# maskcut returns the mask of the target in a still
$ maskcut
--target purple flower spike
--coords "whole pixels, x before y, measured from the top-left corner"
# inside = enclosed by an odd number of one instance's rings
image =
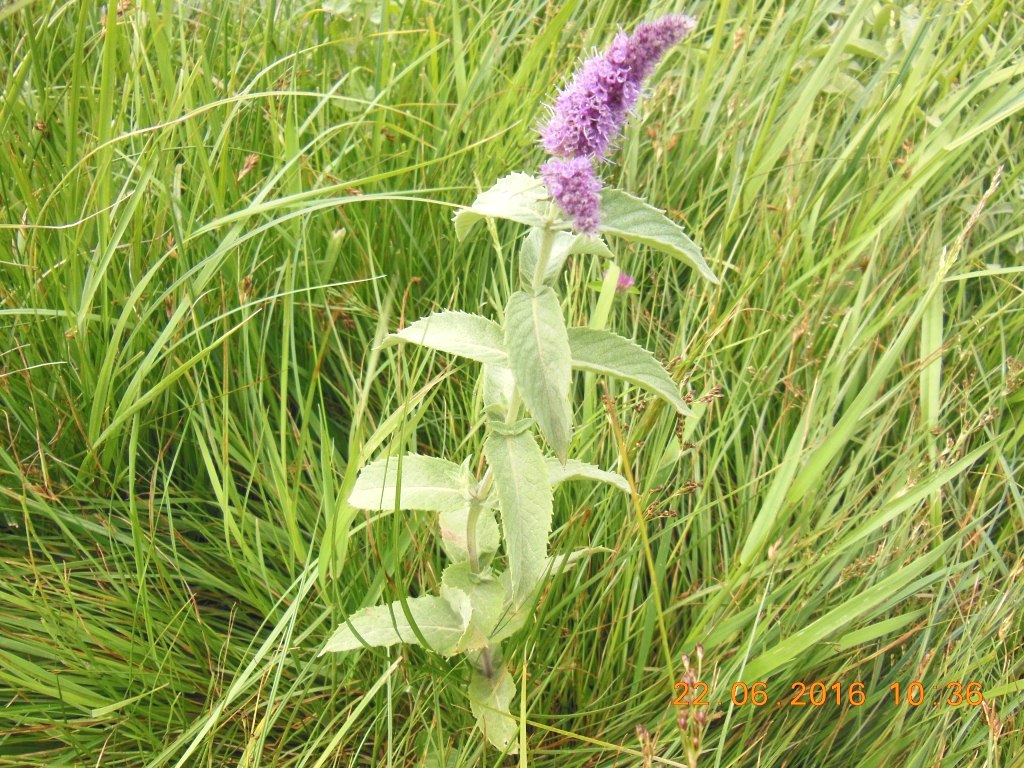
[[[602,187],[602,182],[596,175],[589,158],[580,157],[567,159],[552,159],[542,165],[540,169],[546,188],[565,214],[572,218],[574,230],[588,234],[597,234],[600,223],[600,200],[599,193]]]
[[[652,22],[640,24],[630,37],[621,32],[604,53],[586,61],[569,84],[564,88],[554,103],[549,120],[540,130],[543,145],[548,154],[569,158],[592,157],[603,158],[612,142],[622,129],[629,111],[636,103],[642,85],[666,50],[690,34],[697,24],[694,18],[681,15],[669,15]]]

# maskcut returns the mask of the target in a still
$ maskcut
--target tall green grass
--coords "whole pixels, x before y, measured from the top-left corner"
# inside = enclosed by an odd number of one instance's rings
[[[461,365],[411,351],[373,353],[378,335],[439,306],[497,312],[508,292],[516,231],[503,225],[458,246],[450,228],[451,209],[509,170],[532,170],[540,158],[533,131],[545,102],[581,54],[642,17],[677,8],[631,3],[351,3],[352,12],[328,14],[315,4],[137,0],[106,16],[94,3],[21,0],[0,7],[0,698],[0,766],[469,766],[506,764],[477,734],[461,693],[466,672],[413,648],[316,658],[326,634],[355,608],[437,585],[442,559],[425,516],[354,518],[343,502],[360,462],[390,444],[448,457],[479,445],[480,401]],[[672,699],[683,655],[701,644],[711,717],[700,739],[700,766],[1012,765],[1023,754],[1024,348],[1023,18],[1018,3],[744,2],[683,7],[701,18],[696,35],[664,62],[617,155],[614,183],[643,193],[690,229],[724,283],[714,290],[663,257],[620,246],[618,260],[640,289],[616,301],[607,323],[658,350],[692,395],[697,416],[680,423],[632,391],[589,390],[573,452],[608,466],[628,464],[642,491],[638,516],[615,494],[596,489],[558,492],[556,550],[592,545],[614,550],[551,584],[534,625],[510,646],[531,766],[641,765],[637,724],[657,734],[655,765],[687,765]],[[863,706],[774,707],[798,681],[865,685]],[[936,705],[932,687],[980,681],[984,707]],[[731,706],[732,684],[767,680],[771,706]],[[597,312],[597,290],[573,292],[572,316],[582,325]],[[925,704],[894,706],[890,685],[925,684]],[[578,261],[567,279],[596,286],[601,268]]]

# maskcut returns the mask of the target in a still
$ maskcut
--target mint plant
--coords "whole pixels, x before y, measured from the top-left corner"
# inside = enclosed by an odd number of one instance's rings
[[[443,551],[449,561],[442,575],[440,592],[364,609],[351,616],[328,640],[322,653],[349,651],[366,646],[421,645],[446,656],[465,654],[471,667],[468,699],[481,729],[491,744],[514,753],[517,725],[509,709],[516,690],[503,658],[501,644],[528,621],[545,578],[592,553],[586,550],[551,556],[547,550],[553,515],[553,487],[571,479],[605,482],[627,493],[632,489],[621,475],[568,456],[573,434],[573,405],[569,394],[574,370],[615,377],[651,391],[683,415],[688,412],[676,383],[652,354],[624,337],[590,327],[566,327],[557,280],[569,256],[613,257],[605,236],[645,245],[687,262],[709,281],[718,282],[697,247],[673,221],[629,192],[605,188],[594,167],[606,158],[640,94],[642,85],[666,50],[692,32],[696,20],[675,14],[638,26],[631,36],[621,32],[605,52],[588,60],[557,97],[539,134],[549,158],[540,168],[540,178],[523,173],[506,175],[453,218],[456,235],[462,241],[483,218],[507,219],[529,227],[518,252],[519,288],[509,297],[500,323],[479,315],[447,310],[431,314],[388,336],[382,346],[409,343],[479,362],[486,419],[481,477],[473,473],[478,461],[469,456],[460,463],[421,455],[387,456],[368,463],[359,474],[347,503],[360,510],[418,510],[436,513]]]

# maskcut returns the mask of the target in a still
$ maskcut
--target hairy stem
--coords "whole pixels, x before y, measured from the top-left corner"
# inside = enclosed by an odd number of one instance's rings
[[[542,235],[537,262],[535,267],[532,285],[534,292],[539,291],[543,285],[544,279],[554,240],[555,232],[554,225],[555,208],[552,204],[548,209],[546,221],[542,229]]]

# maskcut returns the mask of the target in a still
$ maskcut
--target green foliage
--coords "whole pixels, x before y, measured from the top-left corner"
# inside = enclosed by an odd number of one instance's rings
[[[605,242],[599,238],[560,231],[550,234],[549,253],[543,278],[543,283],[550,283],[560,275],[568,257],[572,255],[592,255],[610,258],[614,255]],[[534,280],[537,264],[541,249],[544,233],[542,228],[533,227],[523,240],[519,257],[519,274],[523,283],[529,285]]]
[[[607,483],[614,486],[627,493],[631,490],[628,483],[620,474],[614,472],[603,470],[596,466],[574,459],[570,459],[565,463],[549,458],[546,463],[549,478],[552,485],[571,480],[589,480]]]
[[[437,351],[465,357],[482,363],[499,365],[508,363],[500,326],[482,317],[461,312],[447,311],[433,314],[416,321],[386,338],[381,348],[402,342],[409,342]]]
[[[407,599],[408,617],[401,602],[369,607],[355,614],[333,634],[320,653],[350,651],[365,646],[384,647],[400,643],[419,645],[421,635],[429,648],[443,655],[449,655],[463,650],[464,637],[471,631],[467,606],[465,613],[454,608],[451,601],[445,597],[425,596]]]
[[[529,599],[544,573],[547,563],[547,544],[553,514],[552,495],[544,458],[531,433],[523,431],[509,432],[496,431],[488,436],[484,449],[494,479],[508,556],[514,607],[519,608]]]
[[[535,227],[543,227],[547,220],[547,212],[550,206],[548,198],[541,181],[526,173],[516,172],[503,177],[485,191],[480,193],[470,206],[459,210],[454,217],[454,223],[456,234],[459,240],[464,240],[477,222],[489,217],[503,219]]]
[[[504,386],[482,386],[477,364],[409,344],[377,350],[393,329],[445,307],[459,307],[500,323],[527,239],[518,223],[484,222],[463,244],[452,233],[450,211],[509,170],[539,163],[534,128],[565,71],[647,10],[615,3],[365,3],[370,12],[321,14],[315,6],[216,2],[100,4],[34,0],[0,8],[0,766],[495,766],[500,760],[474,728],[473,661],[457,665],[415,646],[317,656],[325,637],[363,606],[389,605],[405,594],[439,597],[456,544],[435,536],[446,514],[354,509],[346,504],[361,468],[384,456],[461,457],[481,452],[485,422]],[[687,764],[683,738],[700,742],[699,766],[1011,764],[1023,750],[1024,347],[1021,277],[1021,51],[1024,46],[1018,3],[824,2],[696,4],[692,41],[669,55],[622,140],[607,179],[643,195],[701,246],[723,287],[707,291],[687,262],[609,234],[613,256],[571,255],[545,283],[565,296],[566,326],[605,328],[650,350],[668,367],[693,415],[674,422],[660,400],[602,374],[576,374],[571,390],[585,405],[575,411],[571,456],[630,478],[638,496],[585,482],[556,487],[548,570],[530,616],[502,615],[496,635],[531,767],[641,764],[636,725],[657,734],[655,765]],[[984,683],[985,707],[893,706],[888,686],[959,680]],[[867,697],[862,707],[774,707],[794,682],[863,680]],[[671,702],[683,652],[710,687],[707,724],[684,733]],[[731,686],[760,658],[773,709],[730,705]],[[609,259],[637,279],[630,293],[615,294],[614,271]],[[505,567],[492,505],[494,571]],[[601,269],[614,275],[600,306]],[[401,601],[388,622],[409,621]]]
[[[406,342],[480,362],[488,432],[483,449],[488,471],[478,482],[456,464],[418,455],[405,456],[397,471],[382,459],[361,469],[347,503],[352,507],[379,511],[405,508],[438,511],[443,548],[452,560],[442,574],[441,595],[449,610],[461,617],[465,632],[453,647],[450,636],[455,621],[438,601],[419,597],[417,607],[429,624],[421,642],[446,656],[453,651],[475,654],[469,697],[479,728],[494,747],[510,752],[516,727],[508,706],[514,691],[504,667],[495,661],[501,657],[500,643],[526,622],[549,567],[548,544],[554,513],[552,486],[569,479],[587,479],[610,483],[631,494],[633,490],[626,478],[567,456],[573,432],[572,368],[616,377],[644,386],[666,399],[682,415],[690,415],[674,381],[649,351],[615,334],[592,328],[567,329],[559,296],[552,287],[570,255],[612,256],[603,239],[562,231],[568,226],[544,186],[528,174],[516,173],[503,177],[453,217],[457,238],[462,241],[480,219],[502,219],[531,226],[520,250],[519,275],[524,288],[509,295],[501,326],[477,315],[449,311],[431,314],[388,336],[381,347]],[[602,195],[603,230],[686,259],[714,283],[718,282],[689,237],[662,213],[626,193],[612,191]],[[416,628],[414,611],[411,626],[388,622],[392,609],[382,606],[358,612],[329,639],[326,650],[354,650],[356,637],[368,647],[394,645]],[[497,579],[489,571],[498,543],[489,507],[497,504],[508,569]],[[546,460],[530,429],[535,425],[555,454],[555,460]],[[532,419],[519,419],[521,405]]]
[[[463,562],[469,560],[469,543],[467,531],[469,523],[469,516],[474,512],[468,502],[457,509],[439,513],[438,524],[442,547],[447,557],[454,562]],[[476,542],[477,554],[481,561],[487,561],[497,550],[500,543],[500,534],[494,511],[489,509],[477,509]]]
[[[362,468],[347,502],[356,509],[373,510],[408,509],[448,512],[464,508],[469,502],[469,482],[464,468],[444,460],[412,454],[393,459],[382,458]]]
[[[518,751],[513,741],[518,731],[517,724],[509,713],[510,708],[516,689],[509,673],[502,672],[496,679],[474,670],[468,689],[470,706],[486,738],[501,749],[512,748],[507,751],[514,753]]]
[[[448,566],[445,570],[442,579],[441,594],[463,617],[466,629],[458,644],[458,651],[463,652],[487,649],[491,645],[493,636],[508,607],[508,591],[499,579],[486,572],[475,571],[467,561]]]
[[[678,386],[667,372],[651,353],[626,339],[609,332],[587,328],[574,328],[569,330],[568,337],[572,368],[619,378],[642,387],[663,398],[677,411],[684,416],[690,413],[679,392]]]
[[[519,291],[512,294],[506,307],[505,338],[511,373],[524,404],[559,459],[565,462],[572,430],[572,415],[569,399],[569,389],[571,381],[571,357],[565,323],[558,298],[550,288],[544,287],[536,294]]]
[[[719,281],[702,256],[700,248],[686,235],[680,226],[669,219],[660,211],[634,196],[621,190],[607,189],[601,192],[601,204],[602,216],[601,231],[631,242],[647,245],[659,252],[668,254],[689,263],[706,279],[715,284]]]

